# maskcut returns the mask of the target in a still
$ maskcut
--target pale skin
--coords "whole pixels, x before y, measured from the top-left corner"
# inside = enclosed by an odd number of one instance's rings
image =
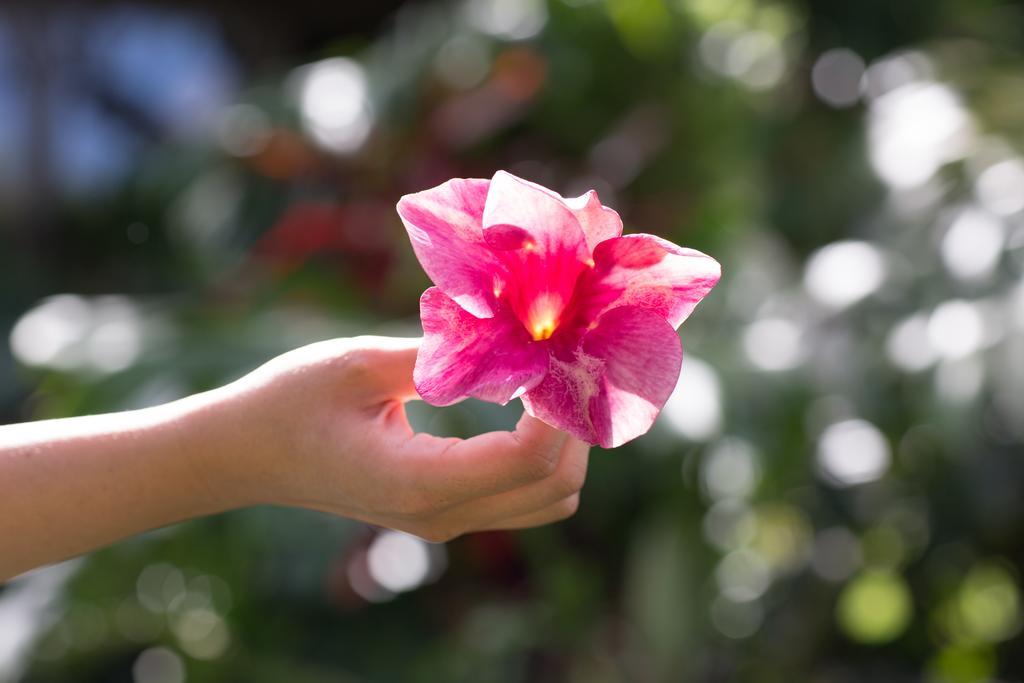
[[[528,528],[567,518],[576,511],[587,468],[589,446],[525,414],[513,432],[491,432],[463,440],[412,432],[403,404],[417,397],[411,376],[419,340],[376,337],[324,341],[283,354],[231,384],[164,405],[128,412],[0,426],[0,582],[41,565],[78,555],[141,532],[196,517],[259,504],[304,507],[410,533],[438,543],[475,530]]]

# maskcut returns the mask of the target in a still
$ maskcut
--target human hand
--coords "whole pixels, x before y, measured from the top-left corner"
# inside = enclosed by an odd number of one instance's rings
[[[405,414],[404,403],[417,397],[411,378],[420,339],[361,337],[320,342],[283,354],[236,382],[214,391],[208,410],[225,445],[203,465],[214,481],[229,481],[238,504],[270,503],[311,508],[415,534],[429,541],[446,541],[468,531],[533,527],[566,518],[576,512],[587,466],[589,446],[525,414],[513,432],[491,432],[463,440],[413,433]]]

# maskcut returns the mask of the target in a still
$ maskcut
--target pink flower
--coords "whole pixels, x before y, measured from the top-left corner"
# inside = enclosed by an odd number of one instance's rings
[[[470,397],[503,404],[520,395],[528,413],[591,444],[615,447],[647,432],[676,385],[683,351],[676,329],[720,279],[720,264],[704,254],[647,234],[623,235],[619,214],[601,204],[594,190],[578,198],[568,198],[500,170],[492,179],[453,179],[437,187],[402,197],[397,207],[420,263],[436,286],[425,291],[420,302],[424,336],[413,375],[419,395],[434,405],[448,405]]]

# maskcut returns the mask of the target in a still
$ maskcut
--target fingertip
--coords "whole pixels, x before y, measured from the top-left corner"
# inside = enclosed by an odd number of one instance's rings
[[[571,438],[567,433],[560,430],[535,417],[524,411],[516,426],[514,433],[520,441],[543,441],[550,440],[564,442],[567,438]]]
[[[575,437],[570,435],[567,441],[567,447],[571,448],[573,451],[588,455],[592,447],[590,443],[581,440]]]

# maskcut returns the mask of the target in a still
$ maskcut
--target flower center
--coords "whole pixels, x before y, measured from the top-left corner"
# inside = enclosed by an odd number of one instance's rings
[[[560,295],[549,293],[545,293],[537,296],[530,305],[526,318],[525,325],[535,341],[547,340],[552,336],[559,324],[559,317],[564,307]]]

